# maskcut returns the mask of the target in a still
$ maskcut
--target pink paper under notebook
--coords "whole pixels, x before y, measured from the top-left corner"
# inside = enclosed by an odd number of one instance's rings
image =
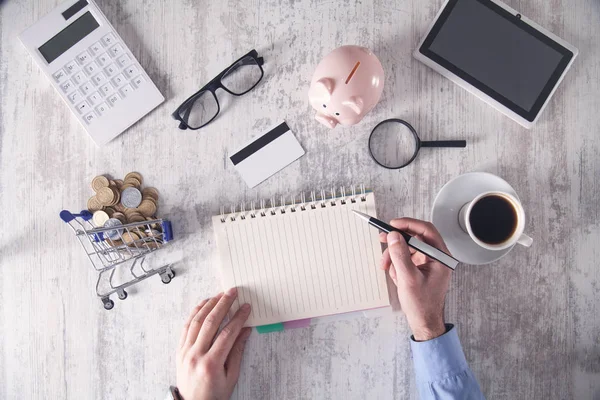
[[[223,288],[238,287],[238,299],[234,305],[232,313],[243,303],[251,303],[252,312],[246,326],[258,326],[388,306],[389,301],[385,272],[380,269],[381,247],[376,230],[353,215],[353,209],[376,217],[375,198],[373,192],[354,192],[348,196],[343,189],[341,195],[326,198],[324,192],[318,200],[313,192],[310,201],[299,204],[287,204],[247,211],[242,210],[213,217],[213,225],[215,229]]]

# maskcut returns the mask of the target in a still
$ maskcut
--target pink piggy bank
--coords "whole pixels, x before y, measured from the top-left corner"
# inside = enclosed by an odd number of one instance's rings
[[[334,128],[338,123],[345,126],[357,124],[378,102],[382,94],[384,82],[384,73],[381,63],[369,49],[360,46],[348,45],[337,48],[327,55],[318,65],[313,76],[308,94],[310,103],[317,112],[315,119],[330,128]]]

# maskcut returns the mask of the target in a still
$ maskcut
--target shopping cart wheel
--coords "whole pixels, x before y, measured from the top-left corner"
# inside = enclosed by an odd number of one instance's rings
[[[128,293],[124,290],[116,292],[118,293],[118,297],[120,300],[124,300],[128,297]]]
[[[173,277],[175,277],[175,272],[171,269],[170,268],[166,270],[160,275],[161,277],[161,281],[165,284],[166,284],[170,283]]]
[[[106,310],[110,310],[114,307],[114,303],[111,299],[107,298],[102,298],[103,305]]]

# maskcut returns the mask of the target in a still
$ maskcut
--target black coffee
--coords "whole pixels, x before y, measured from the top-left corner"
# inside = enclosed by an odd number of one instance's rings
[[[474,235],[483,242],[491,245],[500,244],[512,237],[517,227],[518,220],[517,213],[512,203],[506,198],[502,196],[491,195],[482,198],[473,205],[470,215],[469,221]]]

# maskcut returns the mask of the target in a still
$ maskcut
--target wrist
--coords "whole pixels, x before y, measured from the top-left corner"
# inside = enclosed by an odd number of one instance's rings
[[[414,340],[419,342],[431,340],[441,336],[446,333],[446,327],[442,319],[437,322],[419,326],[415,327],[411,327],[413,334]]]

